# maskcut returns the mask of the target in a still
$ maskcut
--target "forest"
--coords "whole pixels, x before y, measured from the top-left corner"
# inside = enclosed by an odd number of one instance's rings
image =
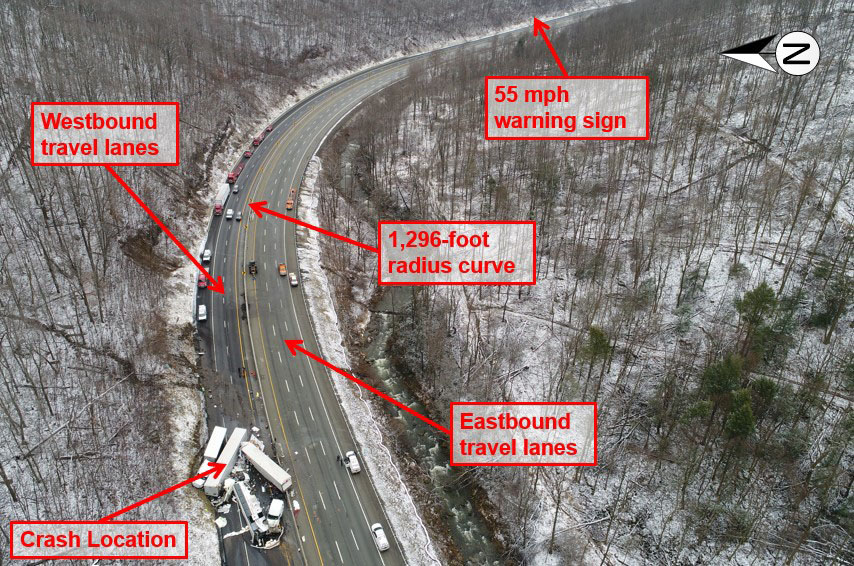
[[[326,241],[323,255],[352,357],[358,360],[370,317],[392,316],[394,331],[384,347],[437,422],[447,422],[450,401],[595,401],[599,408],[599,464],[596,468],[478,467],[461,474],[489,495],[482,512],[492,516],[516,561],[533,564],[852,564],[852,451],[854,375],[853,339],[854,151],[851,59],[854,17],[851,3],[837,0],[698,2],[640,0],[602,10],[551,37],[570,75],[647,75],[651,83],[651,138],[647,141],[484,141],[483,76],[558,74],[540,37],[495,42],[488,53],[430,57],[402,81],[364,106],[323,149],[319,217],[351,238],[369,241],[378,220],[536,220],[538,283],[532,287],[413,287],[399,292],[376,286],[376,256],[359,249]],[[807,29],[822,42],[821,62],[812,73],[800,77],[769,73],[719,56],[720,52],[766,34]],[[397,292],[394,311],[379,311],[383,294]]]
[[[124,2],[115,0],[13,0],[0,4],[0,59],[7,77],[0,89],[0,202],[5,213],[0,228],[0,389],[0,429],[5,440],[0,452],[0,510],[6,519],[96,519],[195,473],[199,438],[204,436],[203,399],[200,390],[190,322],[194,281],[177,281],[173,275],[186,259],[101,167],[32,167],[29,158],[30,103],[34,101],[179,101],[181,110],[181,166],[121,169],[122,176],[185,243],[200,242],[217,182],[213,174],[231,165],[239,148],[274,117],[274,110],[323,79],[396,54],[412,52],[434,43],[483,32],[526,19],[518,4],[502,1],[459,6],[446,0],[429,0],[400,11],[398,2],[328,2],[317,0],[258,2],[245,0]],[[154,519],[204,512],[201,499],[191,494],[148,504],[144,517]],[[199,523],[202,533],[190,533],[195,546],[217,553],[214,527]],[[521,9],[547,13],[560,7],[557,1],[523,2]],[[0,563],[8,559],[8,524],[0,524]],[[202,551],[193,556],[198,565],[216,562]]]

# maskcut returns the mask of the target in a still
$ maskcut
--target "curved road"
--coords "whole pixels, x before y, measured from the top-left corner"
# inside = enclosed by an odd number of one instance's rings
[[[208,320],[198,326],[208,365],[234,387],[244,389],[238,395],[253,413],[265,415],[275,446],[276,458],[294,477],[293,495],[303,510],[296,516],[301,548],[296,552],[262,553],[243,546],[238,550],[225,546],[229,562],[346,565],[397,565],[405,563],[396,538],[366,470],[354,476],[336,462],[336,456],[356,447],[347,422],[338,403],[327,372],[304,355],[291,356],[282,340],[301,337],[307,350],[323,355],[317,345],[301,287],[291,287],[278,273],[277,264],[285,261],[288,271],[298,271],[294,224],[272,217],[257,218],[247,204],[267,199],[269,208],[284,213],[291,188],[299,188],[307,163],[337,124],[367,98],[405,77],[412,64],[431,53],[396,60],[352,75],[321,90],[294,106],[275,122],[274,128],[248,161],[237,182],[238,194],[230,194],[224,208],[242,212],[241,222],[214,215],[205,248],[212,250],[211,274],[224,277],[225,296],[199,290],[197,302],[208,306]],[[392,547],[380,554],[370,535],[369,524],[382,522]],[[495,36],[439,50],[449,56],[461,49],[486,49]],[[576,20],[591,10],[549,22],[553,27]],[[258,274],[254,279],[244,272],[248,260],[257,260]],[[256,420],[230,415],[246,427]],[[311,276],[315,266],[301,266],[302,275]],[[507,33],[531,34],[530,28]],[[251,373],[241,376],[240,367],[248,367]],[[544,45],[543,56],[550,57]]]

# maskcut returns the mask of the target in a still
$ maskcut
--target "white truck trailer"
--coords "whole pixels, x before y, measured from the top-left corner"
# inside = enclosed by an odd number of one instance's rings
[[[255,445],[251,443],[245,443],[241,449],[244,454],[251,464],[269,481],[280,491],[284,493],[291,487],[292,483],[291,476],[274,461]]]
[[[208,463],[216,461],[220,453],[227,431],[224,427],[219,426],[215,426],[212,431],[209,439],[204,451],[202,461],[198,473],[202,473],[209,468]],[[201,478],[193,481],[193,486],[200,489],[203,487],[207,478]]]
[[[212,497],[218,496],[225,479],[228,478],[239,454],[241,443],[246,440],[248,433],[246,429],[240,428],[235,428],[232,432],[217,460],[217,462],[226,466],[216,479],[213,474],[207,477],[204,486],[204,490],[206,494]]]
[[[225,441],[227,431],[225,427],[215,426],[212,431],[203,455],[204,460],[212,462],[216,461],[220,453],[222,446]]]

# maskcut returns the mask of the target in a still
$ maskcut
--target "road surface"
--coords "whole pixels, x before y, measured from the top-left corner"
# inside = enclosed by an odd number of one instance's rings
[[[291,356],[282,340],[301,338],[307,350],[323,355],[316,342],[301,287],[290,287],[287,277],[279,276],[278,263],[285,262],[288,272],[299,271],[311,278],[316,266],[298,266],[295,243],[295,225],[266,215],[259,220],[247,204],[267,199],[269,208],[284,213],[292,188],[299,188],[306,166],[327,135],[364,100],[405,77],[412,65],[430,53],[385,63],[338,81],[297,104],[277,120],[272,130],[248,160],[236,184],[240,192],[230,195],[224,207],[242,213],[242,221],[226,220],[225,216],[213,216],[205,248],[212,250],[211,274],[224,277],[225,295],[199,291],[197,300],[208,307],[208,321],[198,324],[206,364],[224,379],[224,387],[244,389],[233,394],[244,401],[245,427],[258,422],[251,415],[262,415],[268,424],[277,459],[294,477],[293,497],[302,507],[296,518],[302,546],[295,552],[251,553],[230,539],[225,542],[228,564],[297,563],[333,565],[398,565],[406,563],[368,473],[351,474],[335,460],[337,455],[357,448],[325,369],[303,355]],[[491,37],[439,50],[444,58],[451,58],[463,49],[488,49],[495,37]],[[368,526],[381,522],[392,546],[380,554],[375,545]],[[554,27],[582,18],[588,11],[549,22]],[[254,278],[244,272],[249,260],[256,260],[259,274]],[[212,391],[207,402],[226,404],[222,392]],[[531,34],[530,28],[507,33]],[[290,214],[298,214],[298,200]],[[551,58],[544,45],[543,59]],[[251,370],[241,376],[240,367]]]

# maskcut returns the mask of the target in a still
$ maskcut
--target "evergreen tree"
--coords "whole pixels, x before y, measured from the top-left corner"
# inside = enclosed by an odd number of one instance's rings
[[[745,388],[736,392],[733,396],[733,406],[726,420],[724,427],[724,431],[727,437],[731,439],[743,439],[751,435],[755,429],[755,419],[751,405],[751,392]]]

